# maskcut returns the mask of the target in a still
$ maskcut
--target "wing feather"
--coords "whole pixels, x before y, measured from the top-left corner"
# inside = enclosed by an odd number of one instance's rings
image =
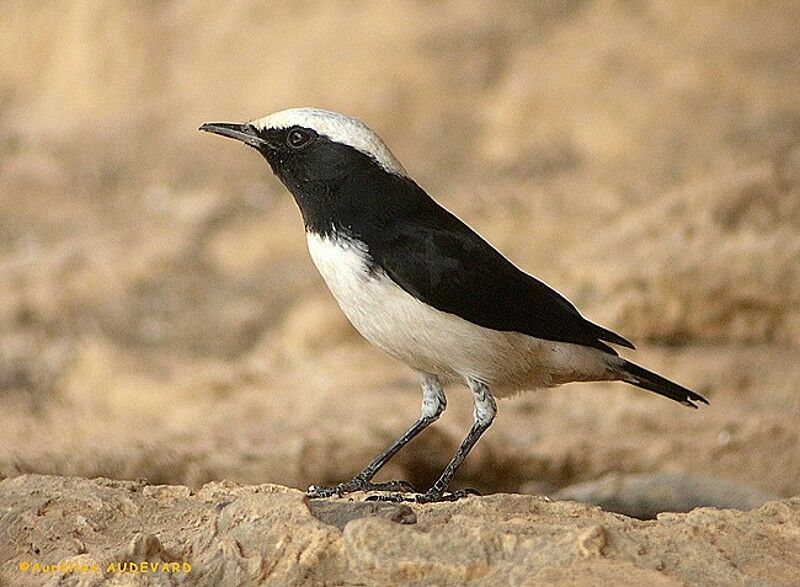
[[[632,344],[619,335],[587,321],[568,300],[547,285],[519,269],[470,228],[444,209],[439,207],[439,214],[395,231],[386,231],[383,241],[370,244],[370,251],[377,266],[404,290],[427,304],[481,326],[501,331],[514,331],[542,339],[590,346],[615,355],[616,351],[602,341],[633,348]]]

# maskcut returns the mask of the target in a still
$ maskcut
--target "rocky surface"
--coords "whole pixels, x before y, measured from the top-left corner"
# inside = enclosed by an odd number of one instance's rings
[[[6,584],[95,585],[106,579],[112,584],[167,585],[177,583],[196,585],[262,584],[400,584],[477,585],[590,584],[715,585],[757,584],[792,585],[800,581],[800,499],[772,501],[748,513],[707,508],[684,514],[663,514],[653,521],[636,520],[577,503],[552,501],[541,497],[501,494],[427,506],[363,503],[360,496],[311,502],[298,491],[275,485],[239,486],[232,483],[209,483],[196,492],[185,486],[157,486],[134,482],[25,475],[0,482],[0,576]],[[37,573],[33,564],[70,566],[72,570]],[[124,562],[155,568],[147,573],[118,570]]]

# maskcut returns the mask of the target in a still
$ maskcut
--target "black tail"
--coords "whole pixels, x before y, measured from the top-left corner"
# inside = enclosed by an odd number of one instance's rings
[[[708,401],[700,395],[655,373],[628,361],[623,361],[620,370],[623,376],[622,380],[626,382],[639,387],[656,393],[685,405],[696,409],[698,407],[694,402],[701,402],[708,405]]]

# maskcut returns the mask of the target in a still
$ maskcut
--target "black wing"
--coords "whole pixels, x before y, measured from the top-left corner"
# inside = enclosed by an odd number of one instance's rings
[[[370,243],[370,252],[374,262],[396,283],[410,294],[439,310],[453,314],[480,326],[501,331],[513,331],[543,339],[589,346],[617,355],[616,351],[602,341],[634,348],[626,339],[585,319],[569,301],[547,285],[520,270],[470,228],[437,204],[437,210],[423,219],[395,230],[387,230],[379,241]]]

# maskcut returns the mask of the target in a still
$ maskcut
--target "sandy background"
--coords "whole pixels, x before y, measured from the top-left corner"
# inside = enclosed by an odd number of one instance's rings
[[[307,257],[300,217],[291,199],[255,153],[195,130],[204,121],[251,119],[284,107],[312,105],[355,114],[379,132],[417,181],[521,266],[566,294],[591,319],[628,336],[640,349],[626,355],[707,395],[712,405],[696,412],[621,384],[576,384],[500,402],[498,418],[456,479],[488,491],[547,491],[614,472],[706,473],[784,496],[800,495],[800,10],[755,3],[638,1],[488,2],[54,2],[44,5],[10,0],[0,16],[0,474],[52,473],[198,485],[215,479],[304,486],[346,480],[418,416],[420,398],[414,374],[369,347],[345,322]],[[456,386],[443,419],[397,457],[384,476],[402,476],[424,487],[439,474],[471,422],[470,398]]]

